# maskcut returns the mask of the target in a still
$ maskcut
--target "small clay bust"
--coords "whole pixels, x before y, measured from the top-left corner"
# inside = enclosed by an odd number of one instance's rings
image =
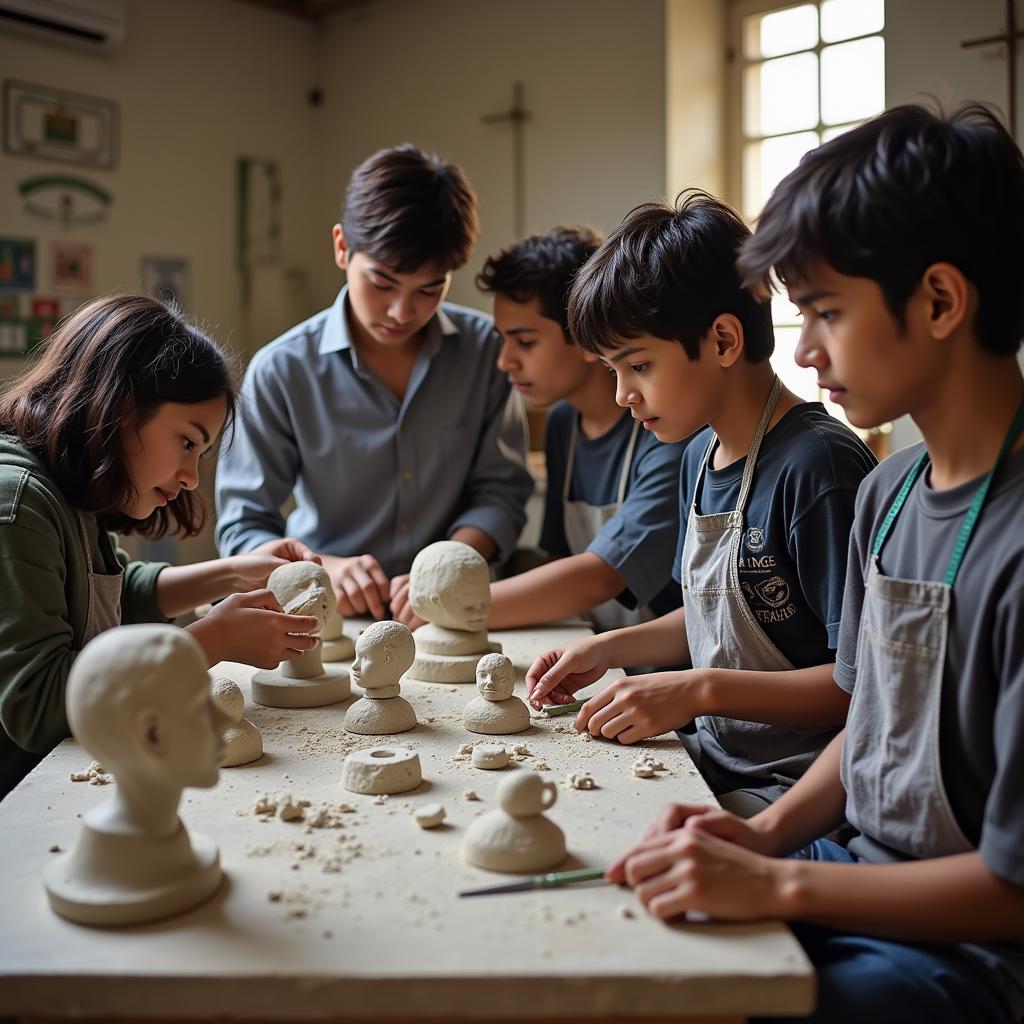
[[[510,659],[501,654],[488,654],[481,658],[476,667],[476,678],[479,695],[466,705],[463,715],[463,726],[471,732],[493,735],[506,735],[521,732],[530,727],[530,715],[526,704],[513,694],[515,679],[515,671]]]
[[[252,679],[252,697],[255,702],[272,707],[291,708],[319,706],[338,702],[350,696],[348,673],[343,669],[333,667],[325,669],[322,658],[321,643],[319,639],[314,647],[280,664],[277,670],[256,672]],[[286,613],[316,616],[322,629],[336,605],[329,577],[325,569],[313,562],[297,561],[280,566],[272,572],[268,580],[268,586]]]
[[[410,675],[417,679],[439,682],[470,682],[474,681],[476,663],[483,654],[500,651],[500,645],[488,642],[486,625],[490,604],[490,583],[487,563],[476,550],[460,542],[442,541],[427,546],[417,554],[410,571],[409,600],[413,611],[427,623],[416,632],[416,658]]]
[[[212,680],[211,686],[212,698],[219,709],[231,721],[224,734],[225,749],[221,767],[233,767],[247,764],[259,759],[263,752],[262,737],[257,727],[251,722],[244,718],[244,697],[240,688],[233,680],[227,677],[217,677]]]
[[[361,633],[355,645],[355,658],[351,666],[352,681],[364,688],[364,696],[353,703],[346,712],[344,727],[348,732],[365,735],[385,735],[408,731],[416,726],[417,720],[411,704],[401,696],[400,678],[414,662],[415,646],[412,634],[402,623],[391,621],[381,621],[374,623]]]
[[[176,813],[184,787],[209,788],[216,784],[224,746],[223,733],[230,722],[213,701],[204,653],[189,633],[169,625],[131,625],[108,630],[87,645],[77,657],[69,675],[66,698],[68,721],[76,740],[116,778],[113,799],[86,812],[82,828],[70,851],[48,866],[44,880],[52,909],[69,919],[90,925],[120,925],[149,921],[186,911],[213,895],[222,878],[217,847],[206,838],[187,831]]]
[[[533,872],[547,870],[556,866],[565,859],[567,853],[563,831],[543,814],[557,801],[557,786],[534,772],[522,772],[504,777],[495,790],[499,808],[485,813],[473,821],[466,832],[462,847],[463,857],[470,863],[488,870],[503,872]]]

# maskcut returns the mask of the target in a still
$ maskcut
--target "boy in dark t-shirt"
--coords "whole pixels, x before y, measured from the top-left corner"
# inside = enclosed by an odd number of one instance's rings
[[[569,301],[573,334],[616,373],[618,401],[662,441],[679,440],[708,423],[712,429],[690,442],[684,458],[677,579],[682,582],[683,608],[655,620],[543,653],[527,673],[527,689],[535,706],[545,698],[562,703],[613,666],[693,664],[691,670],[645,674],[617,680],[585,703],[575,727],[628,743],[696,722],[679,736],[722,804],[748,816],[774,800],[800,776],[845,720],[847,701],[832,682],[842,580],[856,489],[875,461],[852,432],[782,387],[769,362],[774,343],[769,304],[742,288],[734,256],[750,232],[732,209],[697,190],[680,197],[675,207],[649,203],[632,211],[577,276]]]
[[[1024,377],[1017,359],[1024,330],[1024,157],[997,118],[985,108],[969,105],[948,118],[917,107],[897,107],[809,153],[771,197],[739,262],[748,282],[764,282],[773,268],[805,317],[796,357],[863,428],[910,413],[925,440],[886,459],[861,485],[851,539],[835,675],[837,688],[852,695],[846,728],[790,792],[748,822],[709,807],[669,806],[643,841],[608,872],[609,881],[630,883],[653,914],[668,918],[695,908],[714,917],[788,919],[819,974],[815,1020],[832,1024],[1010,1024],[1024,1018],[1024,428]],[[845,849],[822,838],[844,815],[859,833]]]

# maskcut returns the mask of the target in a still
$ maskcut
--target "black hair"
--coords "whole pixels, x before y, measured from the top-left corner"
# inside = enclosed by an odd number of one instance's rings
[[[569,297],[569,323],[572,336],[587,350],[600,354],[644,333],[680,343],[691,361],[699,359],[701,342],[716,317],[732,313],[743,327],[746,359],[751,362],[765,361],[775,348],[769,301],[756,296],[742,285],[735,264],[737,251],[751,232],[733,209],[703,191],[692,189],[679,194],[674,205],[651,202],[634,208],[611,234],[577,276]]]
[[[841,274],[871,279],[879,285],[889,310],[902,327],[907,303],[929,265],[945,261],[957,267],[978,291],[978,307],[973,329],[982,347],[994,353],[1013,354],[1024,335],[1024,255],[1024,156],[995,115],[981,104],[966,104],[948,116],[917,105],[897,106],[806,154],[798,166],[778,185],[763,210],[753,238],[744,245],[739,261],[740,272],[751,287],[765,287],[773,269],[783,283],[801,276],[819,259]]]
[[[546,233],[530,236],[488,257],[476,279],[477,286],[484,292],[500,294],[521,303],[537,298],[542,316],[559,324],[568,342],[572,341],[569,329],[567,308],[569,291],[575,276],[600,245],[602,235],[588,226],[558,226]]]
[[[476,195],[459,167],[407,144],[377,151],[354,170],[347,188],[340,224],[350,253],[362,252],[404,274],[428,267],[445,273],[465,265],[479,232]]]

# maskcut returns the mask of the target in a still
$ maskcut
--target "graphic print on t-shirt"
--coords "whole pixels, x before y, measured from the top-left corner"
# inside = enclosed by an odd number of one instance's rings
[[[745,532],[738,561],[738,566],[741,586],[751,610],[761,625],[785,622],[797,614],[797,607],[791,599],[791,586],[779,570],[776,554],[764,550],[767,543],[765,530],[759,526],[751,526]]]

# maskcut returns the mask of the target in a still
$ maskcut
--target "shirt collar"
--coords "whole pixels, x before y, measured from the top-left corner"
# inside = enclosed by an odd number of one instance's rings
[[[328,312],[321,336],[319,352],[323,354],[351,349],[354,357],[355,351],[346,313],[348,289],[347,283],[340,291],[334,303]],[[442,338],[458,333],[458,327],[445,312],[442,306],[426,325],[423,353],[431,358],[439,349]]]

